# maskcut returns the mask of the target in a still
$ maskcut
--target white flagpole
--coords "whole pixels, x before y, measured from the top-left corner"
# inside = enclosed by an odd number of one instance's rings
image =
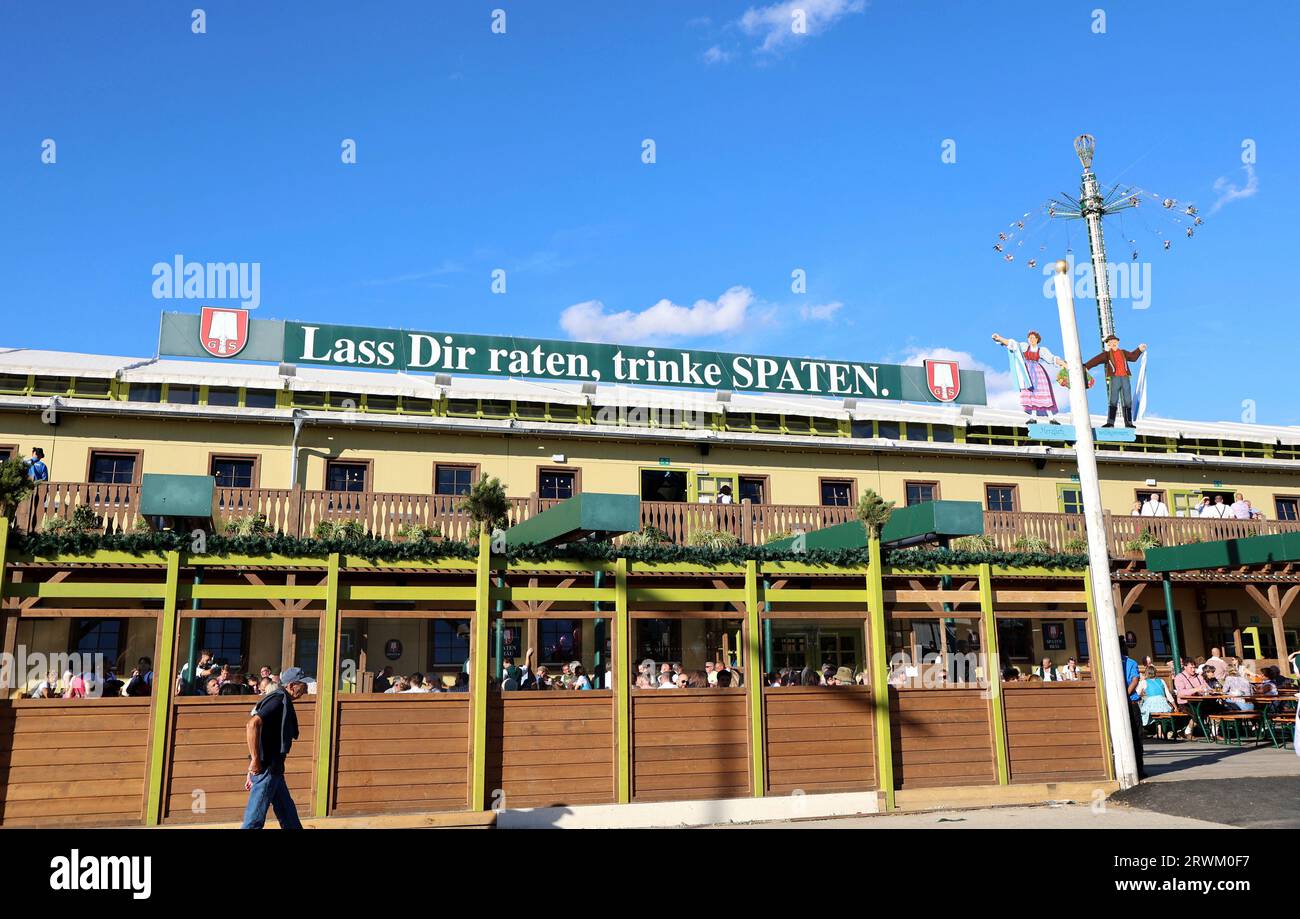
[[[1063,348],[1069,373],[1070,402],[1076,437],[1076,455],[1085,519],[1098,651],[1096,659],[1102,666],[1098,676],[1107,708],[1116,776],[1123,789],[1138,783],[1136,756],[1130,724],[1129,705],[1111,584],[1110,562],[1090,415],[1068,263],[1062,259],[1056,263],[1055,291],[1061,323]]]

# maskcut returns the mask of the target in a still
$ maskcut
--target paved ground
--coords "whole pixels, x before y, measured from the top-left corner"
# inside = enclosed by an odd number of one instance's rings
[[[1001,828],[1038,829],[1288,828],[1300,828],[1300,759],[1292,748],[1232,747],[1195,742],[1165,743],[1157,740],[1144,746],[1144,757],[1150,779],[1135,788],[1120,792],[1098,805],[1083,803],[944,811],[855,818],[776,822],[760,825],[769,828],[821,828],[887,829],[896,828],[987,829]]]

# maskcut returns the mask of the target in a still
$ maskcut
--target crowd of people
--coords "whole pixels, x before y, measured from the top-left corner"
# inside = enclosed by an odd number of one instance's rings
[[[1221,519],[1264,519],[1264,513],[1258,509],[1238,491],[1229,504],[1221,494],[1203,496],[1198,504],[1189,511],[1188,516],[1200,518]],[[1129,516],[1154,517],[1170,517],[1169,509],[1158,492],[1152,492],[1145,500],[1135,501]]]
[[[121,680],[112,669],[105,672],[102,679],[91,671],[80,672],[64,671],[61,680],[56,672],[50,672],[31,690],[24,695],[29,699],[61,699],[120,697],[147,697],[151,695],[154,675],[150,658],[142,656],[126,680]]]
[[[262,666],[257,674],[245,673],[239,664],[215,660],[212,651],[203,648],[195,662],[194,671],[191,676],[189,661],[183,665],[177,677],[175,688],[175,695],[219,696],[242,695],[264,695],[279,686],[279,676],[270,666]]]
[[[1158,736],[1165,737],[1164,723],[1159,716],[1177,711],[1188,716],[1186,727],[1169,733],[1168,739],[1191,739],[1198,723],[1192,705],[1198,705],[1200,720],[1206,722],[1214,714],[1258,711],[1260,706],[1290,702],[1281,698],[1297,690],[1297,681],[1287,676],[1276,666],[1265,666],[1257,671],[1234,656],[1224,656],[1221,648],[1212,648],[1209,657],[1183,658],[1171,685],[1159,676],[1154,660],[1148,656],[1137,669],[1137,675],[1129,681],[1130,701],[1137,703],[1144,733],[1154,730]]]

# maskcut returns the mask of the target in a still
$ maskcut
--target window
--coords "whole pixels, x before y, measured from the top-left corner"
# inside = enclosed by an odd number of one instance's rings
[[[147,384],[131,383],[128,388],[128,401],[159,404],[162,400],[162,385],[157,383]]]
[[[323,408],[325,405],[325,394],[320,392],[297,391],[293,393],[293,404],[295,407],[312,408]]]
[[[954,431],[951,426],[943,425],[931,425],[932,441],[948,443],[954,442]]]
[[[849,480],[821,479],[820,484],[820,497],[822,506],[851,506],[854,502],[854,482]]]
[[[212,651],[215,662],[242,666],[246,655],[246,637],[245,620],[237,618],[201,618],[199,645]]]
[[[9,460],[18,456],[18,446],[8,444],[0,446],[0,462],[4,462]]]
[[[638,665],[643,661],[649,659],[658,663],[682,661],[682,620],[659,620],[634,620],[636,636],[634,665]]]
[[[546,420],[547,414],[547,406],[545,403],[523,402],[517,402],[515,405],[515,414],[521,419],[538,421],[542,421]]]
[[[239,402],[239,392],[237,388],[223,387],[209,387],[208,391],[207,402],[208,406],[222,406],[231,407],[238,406]]]
[[[26,392],[28,385],[28,377],[25,375],[11,374],[0,374],[0,391],[11,392]]]
[[[214,456],[211,460],[211,473],[214,477],[216,486],[222,488],[256,488],[256,457],[230,457]]]
[[[366,395],[365,405],[366,411],[375,412],[396,412],[398,407],[398,398],[394,396]]]
[[[687,500],[688,488],[686,471],[666,469],[650,469],[641,471],[641,501],[660,501],[683,502]]]
[[[246,389],[244,396],[244,406],[247,408],[275,408],[277,404],[277,394],[274,390],[252,389]]]
[[[905,482],[905,506],[911,506],[917,504],[935,501],[939,499],[939,486],[937,482]]]
[[[986,509],[990,511],[1015,512],[1017,503],[1017,489],[1015,485],[986,485]]]
[[[33,394],[65,394],[70,391],[72,384],[72,378],[66,377],[36,376],[34,380]]]
[[[1074,620],[1076,655],[1077,661],[1081,663],[1089,661],[1089,652],[1087,620],[1080,618]]]
[[[1150,627],[1152,656],[1158,660],[1162,659],[1172,659],[1173,651],[1173,645],[1168,627],[1168,617],[1166,612],[1153,610],[1148,613]],[[1175,626],[1178,630],[1180,636],[1185,636],[1181,619],[1181,613],[1175,610]],[[1175,674],[1181,668],[1175,667]],[[1186,648],[1179,648],[1185,652]]]
[[[874,431],[874,423],[871,421],[853,420],[850,424],[850,436],[854,438],[871,438],[875,436]]]
[[[73,625],[71,650],[82,655],[101,654],[105,670],[116,668],[123,649],[123,640],[126,630],[126,619],[75,619]],[[90,670],[91,666],[87,664],[82,670]]]
[[[1015,660],[1029,660],[1032,656],[1032,633],[1030,621],[1023,619],[998,619],[997,624],[1000,657]]]
[[[167,388],[167,402],[171,404],[178,404],[197,405],[199,401],[199,388],[195,386],[189,386],[169,384]]]
[[[548,405],[548,410],[551,422],[576,422],[579,418],[579,407],[575,405],[555,404],[553,403]]]
[[[476,416],[478,412],[478,404],[477,400],[471,399],[450,399],[447,404],[447,414],[452,415]]]
[[[1278,520],[1289,521],[1293,521],[1300,520],[1300,498],[1296,497],[1283,497],[1279,496],[1275,498],[1276,516]]]
[[[404,413],[430,414],[433,410],[433,404],[432,400],[414,398],[406,397],[402,397],[401,408]]]
[[[756,413],[753,417],[755,429],[760,432],[771,433],[780,433],[782,430],[782,419],[781,415]]]
[[[329,491],[362,492],[367,490],[369,465],[367,463],[331,461],[326,466],[326,479],[325,488]]]
[[[927,424],[918,422],[908,422],[906,426],[905,439],[909,441],[928,441],[928,436]]]
[[[435,469],[435,486],[434,493],[440,495],[465,495],[469,493],[476,478],[477,467],[472,466],[436,464]]]
[[[582,659],[581,649],[582,621],[565,619],[542,619],[538,621],[539,639],[538,664],[562,664]]]
[[[898,422],[894,421],[879,421],[877,424],[877,436],[885,439],[896,440],[900,439],[900,426]]]
[[[98,484],[134,484],[138,454],[133,454],[92,451],[90,461],[89,481]]]
[[[1202,613],[1202,631],[1203,643],[1205,648],[1219,647],[1225,649],[1235,647],[1236,613],[1232,611],[1217,611]]]
[[[429,669],[448,668],[463,669],[469,657],[470,637],[470,624],[468,620],[434,619],[429,633]]]
[[[739,501],[749,500],[753,504],[766,504],[767,486],[767,478],[763,476],[740,476],[738,481]]]
[[[578,492],[576,472],[571,470],[551,469],[539,469],[538,478],[538,494],[541,499],[560,500],[571,498]]]
[[[1077,486],[1069,485],[1059,485],[1058,490],[1058,506],[1061,513],[1072,514],[1083,514],[1083,505],[1081,489]]]
[[[75,395],[85,397],[104,397],[110,395],[111,385],[111,380],[104,378],[76,378],[74,382]]]

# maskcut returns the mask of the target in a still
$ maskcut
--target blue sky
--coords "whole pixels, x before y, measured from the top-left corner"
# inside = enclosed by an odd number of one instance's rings
[[[1251,399],[1260,422],[1300,424],[1292,377],[1300,328],[1291,273],[1300,190],[1300,125],[1294,115],[1294,50],[1300,37],[1300,7],[1282,3],[849,0],[624,3],[572,2],[136,2],[119,6],[6,0],[0,11],[0,268],[11,315],[6,345],[137,355],[153,353],[159,311],[200,305],[153,298],[151,266],[174,257],[261,264],[261,316],[558,338],[577,336],[862,360],[901,360],[947,348],[1004,371],[1006,362],[989,333],[1019,336],[1032,326],[1060,345],[1041,270],[999,260],[996,233],[1058,192],[1078,193],[1072,138],[1085,129],[1098,137],[1097,174],[1197,205],[1206,222],[1189,241],[1150,201],[1108,235],[1112,259],[1150,265],[1146,309],[1117,300],[1117,325],[1126,343],[1151,345],[1151,413],[1175,417],[1238,420]],[[1082,226],[1057,224],[1029,241],[1049,261],[1070,245],[1086,260]],[[1091,302],[1079,303],[1085,351],[1097,341]],[[807,35],[790,31],[792,7],[807,12]],[[191,32],[191,9],[203,5],[207,33]],[[356,140],[357,163],[339,161],[344,138]],[[494,8],[506,10],[506,34],[491,32]],[[44,139],[56,141],[56,163],[40,162]],[[790,290],[793,270],[806,271],[807,293]],[[506,294],[490,290],[496,268],[506,270]],[[656,163],[641,162],[644,139],[654,139]],[[1245,140],[1258,152],[1248,170],[1241,157]],[[1106,11],[1105,33],[1093,32],[1097,7]],[[947,139],[956,142],[956,162],[941,159]],[[1164,252],[1157,231],[1177,233]]]

